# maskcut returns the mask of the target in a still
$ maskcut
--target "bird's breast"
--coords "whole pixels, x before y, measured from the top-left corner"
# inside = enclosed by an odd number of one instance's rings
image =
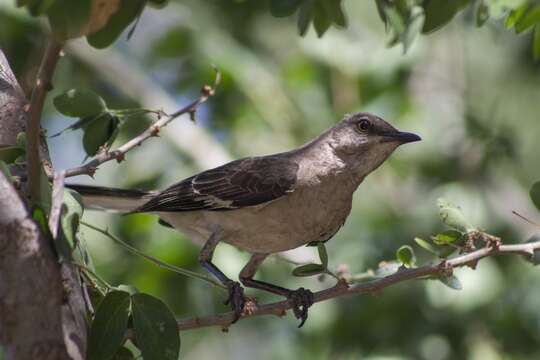
[[[227,217],[231,218],[229,227],[225,229],[223,240],[238,247],[251,252],[266,253],[271,253],[289,250],[303,245],[313,241],[325,241],[337,232],[345,221],[351,210],[352,196],[353,190],[322,184],[321,185],[298,189],[284,197],[264,205],[227,212],[213,216]]]
[[[222,240],[243,250],[253,253],[274,253],[292,249],[314,241],[326,241],[335,234],[344,223],[351,210],[352,198],[356,185],[350,182],[336,181],[322,181],[315,185],[299,187],[292,192],[273,201],[260,205],[224,211],[201,211],[173,213],[160,213],[160,217],[184,233],[195,242],[202,245],[210,236],[214,232],[218,231]]]

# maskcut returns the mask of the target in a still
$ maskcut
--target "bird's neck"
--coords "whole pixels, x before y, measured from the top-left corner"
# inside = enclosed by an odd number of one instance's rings
[[[325,139],[325,132],[317,138],[292,152],[291,154],[296,161],[300,164],[301,178],[307,179],[311,182],[318,183],[330,182],[337,183],[351,187],[352,192],[360,184],[365,176],[362,172],[352,168],[350,163],[345,159],[337,154],[330,142]]]

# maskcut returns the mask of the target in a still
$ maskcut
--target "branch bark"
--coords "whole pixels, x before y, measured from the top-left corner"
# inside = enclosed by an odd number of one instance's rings
[[[414,279],[418,279],[433,276],[449,275],[454,268],[466,266],[476,266],[477,262],[484,258],[497,255],[520,255],[530,257],[534,256],[535,252],[540,250],[540,241],[530,243],[494,246],[490,245],[472,252],[457,256],[453,258],[436,263],[415,268],[401,268],[395,273],[388,276],[365,282],[351,285],[341,280],[333,287],[314,293],[314,303],[345,296],[356,294],[377,293],[390,286]],[[234,315],[231,311],[219,314],[178,320],[178,330],[183,331],[205,327],[219,326],[226,330],[231,324]],[[291,304],[286,300],[255,306],[247,313],[243,314],[239,320],[255,316],[269,315],[284,316],[287,310],[291,309]]]
[[[40,154],[41,128],[40,124],[44,101],[48,90],[51,88],[51,80],[62,49],[62,44],[58,42],[52,37],[50,37],[43,56],[31,96],[30,105],[28,112],[28,119],[26,128],[27,150],[26,148],[27,158],[28,184],[30,201],[37,204],[41,201],[40,196],[40,181],[42,164]]]
[[[50,245],[43,237],[37,225],[29,216],[23,202],[7,178],[0,171],[0,341],[4,347],[8,359],[69,359],[64,342],[61,310],[64,297],[59,265]]]

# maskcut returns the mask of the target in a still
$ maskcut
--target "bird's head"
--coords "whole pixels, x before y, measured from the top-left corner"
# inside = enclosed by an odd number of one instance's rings
[[[398,146],[407,143],[422,140],[419,136],[412,133],[399,131],[391,125],[379,117],[369,113],[362,112],[347,116],[329,131],[330,139],[329,144],[332,148],[337,156],[341,158],[348,166],[353,167],[359,176],[365,176],[382,164]]]

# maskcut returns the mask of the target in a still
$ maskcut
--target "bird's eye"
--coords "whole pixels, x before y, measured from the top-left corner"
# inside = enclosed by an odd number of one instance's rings
[[[370,121],[366,119],[361,119],[358,123],[357,128],[358,126],[358,130],[362,132],[366,132],[370,129],[372,125]]]

